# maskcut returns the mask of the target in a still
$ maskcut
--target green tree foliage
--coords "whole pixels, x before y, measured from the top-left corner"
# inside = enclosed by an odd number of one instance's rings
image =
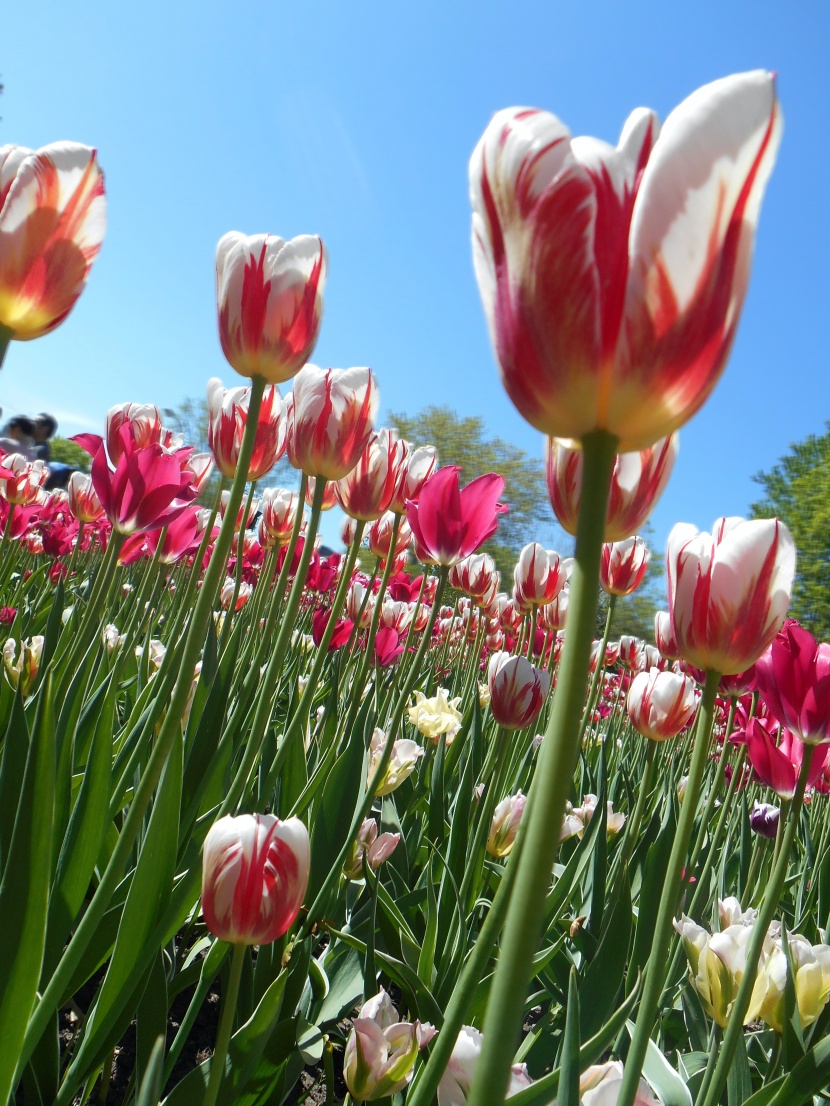
[[[752,479],[763,488],[764,497],[749,507],[753,517],[779,517],[791,531],[797,547],[796,575],[790,613],[821,641],[830,640],[830,421],[825,433],[819,436],[811,435],[803,441],[792,445],[789,452],[769,471],[756,474]]]
[[[502,589],[509,590],[512,583],[511,574],[521,548],[531,541],[549,542],[553,529],[557,530],[547,496],[543,463],[505,440],[487,435],[482,417],[462,417],[446,406],[430,406],[413,416],[398,412],[389,413],[389,421],[403,437],[415,445],[432,444],[437,447],[440,465],[459,465],[463,484],[488,472],[497,472],[505,478],[504,502],[509,505],[509,512],[501,518],[497,533],[485,548],[494,558],[502,574]],[[555,547],[563,554],[570,551],[570,540],[559,531]]]
[[[67,439],[57,437],[50,440],[51,457],[54,461],[72,466],[74,468],[88,473],[92,460],[89,454],[76,443]]]

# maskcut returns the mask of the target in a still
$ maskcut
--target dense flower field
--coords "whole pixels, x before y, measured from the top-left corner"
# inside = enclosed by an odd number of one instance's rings
[[[522,108],[497,113],[471,158],[475,269],[505,388],[522,414],[547,437],[547,490],[559,521],[576,539],[572,558],[528,543],[507,582],[483,548],[507,508],[503,478],[494,472],[467,483],[431,447],[375,427],[379,384],[369,368],[321,369],[308,363],[320,328],[328,255],[320,238],[225,235],[216,249],[218,324],[223,354],[249,386],[208,382],[209,456],[166,429],[154,405],[129,401],[111,409],[101,435],[79,435],[92,467],[47,493],[48,464],[8,449],[0,458],[0,619],[4,632],[0,686],[0,1100],[39,1106],[118,1100],[139,1106],[314,1101],[392,1101],[409,1106],[619,1104],[798,1106],[830,1084],[830,820],[830,649],[786,617],[797,559],[792,538],[779,520],[717,519],[710,534],[678,523],[666,552],[668,610],[657,615],[653,643],[614,635],[614,604],[642,584],[651,553],[638,535],[673,468],[679,427],[703,404],[724,369],[747,287],[754,229],[782,127],[772,76],[754,71],[702,87],[660,124],[651,111],[633,113],[616,148],[571,134],[554,115]],[[0,347],[46,334],[66,317],[82,290],[104,234],[104,183],[94,150],[63,142],[38,151],[0,148]],[[320,513],[337,502],[347,515],[343,554],[320,555]],[[259,486],[284,454],[301,475],[299,491]],[[609,596],[604,634],[595,639],[599,591]],[[214,465],[222,480],[203,507]]]

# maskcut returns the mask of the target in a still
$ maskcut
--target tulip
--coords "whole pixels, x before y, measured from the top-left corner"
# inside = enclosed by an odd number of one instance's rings
[[[532,543],[523,547],[514,570],[514,598],[518,608],[527,609],[552,603],[567,584],[572,567],[571,559],[563,560],[555,551],[546,551],[539,543]]]
[[[470,555],[452,566],[449,576],[450,585],[474,600],[482,600],[487,597],[494,587],[498,588],[498,575],[494,560],[489,554],[481,553]]]
[[[462,1026],[437,1091],[438,1106],[466,1106],[467,1100],[482,1047],[482,1034],[472,1026]],[[524,1064],[513,1064],[510,1070],[509,1081],[506,1094],[507,1098],[532,1084]]]
[[[801,1026],[806,1028],[817,1020],[830,998],[830,946],[823,944],[811,945],[807,939],[798,934],[789,934],[787,939],[794,975],[794,991]],[[786,1016],[785,993],[789,969],[786,955],[780,943],[776,943],[767,950],[759,969],[750,1004],[752,1015],[761,1018],[778,1033],[783,1033]]]
[[[804,742],[813,745],[830,741],[830,643],[818,644],[814,636],[794,621],[788,621],[775,637],[770,647],[758,660],[755,667],[755,681],[768,710],[781,725],[795,734]]]
[[[288,414],[288,456],[292,465],[313,477],[321,477],[327,480],[339,480],[354,468],[370,439],[379,402],[379,393],[374,375],[369,368],[331,369],[323,370],[307,364],[298,374],[286,403]]]
[[[110,467],[104,445],[100,445],[93,458],[91,469],[92,483],[109,521],[116,532],[126,535],[162,527],[180,515],[195,494],[191,475],[182,469],[181,461],[175,454],[167,453],[160,444],[155,443],[149,446],[136,448],[131,452],[123,451],[114,469]],[[121,432],[123,444],[127,443],[127,432],[125,427]]]
[[[384,833],[379,835],[377,823],[374,819],[369,818],[364,820],[344,866],[344,873],[347,879],[358,880],[363,877],[363,859],[365,854],[367,865],[374,871],[392,855],[400,840],[400,834]]]
[[[323,480],[323,492],[320,506],[322,511],[326,511],[330,510],[337,505],[336,486],[335,482]],[[316,495],[317,481],[314,476],[308,476],[306,483],[305,501],[308,506],[312,506]]]
[[[51,332],[68,316],[84,287],[103,240],[106,218],[104,181],[95,150],[74,142],[58,142],[35,151],[10,145],[0,147],[0,327],[16,340],[29,340]]]
[[[322,298],[327,272],[327,257],[324,244],[319,237],[303,235],[286,242],[277,236],[262,234],[247,237],[239,232],[229,232],[220,239],[216,253],[216,271],[219,335],[224,355],[233,368],[243,377],[261,377],[273,385],[287,381],[305,365],[316,343],[322,316]]]
[[[503,858],[509,855],[512,850],[527,800],[525,795],[520,791],[515,795],[509,796],[498,803],[495,808],[486,844],[487,853],[497,858]]]
[[[327,649],[329,653],[345,646],[350,639],[353,627],[353,623],[348,619],[337,619]],[[331,614],[331,608],[319,608],[312,617],[312,637],[315,645],[319,647],[327,629]]]
[[[91,476],[77,471],[70,474],[67,486],[69,508],[77,521],[84,524],[94,522],[104,514],[103,508],[93,486]]]
[[[299,506],[299,493],[282,489],[263,489],[260,504],[262,525],[273,542],[281,546],[289,544]]]
[[[550,689],[550,677],[547,671],[535,668],[526,658],[513,656],[504,651],[491,656],[488,667],[488,683],[491,697],[490,708],[497,723],[508,729],[521,729],[533,724],[539,716]]]
[[[757,910],[751,908],[743,909],[738,899],[734,896],[728,896],[723,900],[718,899],[718,914],[720,929],[724,930],[733,925],[753,925],[757,918]]]
[[[410,1081],[418,1052],[434,1034],[432,1026],[399,1021],[399,1014],[382,988],[379,993],[362,1006],[346,1044],[344,1055],[343,1077],[350,1093],[356,1101],[373,1101],[391,1096],[404,1089]]]
[[[236,474],[252,391],[249,387],[224,388],[219,378],[211,378],[208,383],[208,414],[207,433],[208,443],[219,471],[231,480]],[[275,466],[285,452],[286,424],[281,397],[276,387],[265,387],[257,420],[257,429],[248,474],[249,481],[259,480]]]
[[[671,113],[661,131],[654,113],[640,108],[629,117],[616,148],[593,138],[574,138],[554,115],[529,108],[512,108],[496,113],[471,157],[470,174],[475,269],[501,376],[511,399],[529,423],[550,436],[576,441],[601,429],[620,439],[619,453],[647,447],[685,423],[708,397],[725,365],[748,284],[753,238],[763,192],[773,164],[782,127],[772,74],[756,71],[724,78],[697,90]]]
[[[767,727],[756,717],[748,721],[745,732],[748,759],[760,781],[770,787],[781,798],[790,799],[794,796],[803,758],[804,745],[788,731],[782,732],[781,743],[777,746]],[[812,758],[807,778],[807,787],[813,787],[821,776],[830,758],[830,744],[818,749]]]
[[[415,703],[408,707],[408,716],[411,723],[425,736],[437,743],[441,734],[446,734],[446,744],[450,745],[462,724],[462,716],[457,708],[460,701],[460,697],[449,700],[445,689],[438,687],[433,698],[428,698],[421,692],[415,691]]]
[[[423,486],[417,502],[409,501],[407,505],[407,516],[419,550],[430,563],[451,566],[477,551],[497,530],[498,516],[507,509],[497,501],[504,488],[504,478],[495,474],[489,474],[476,478],[462,490],[459,485],[457,466],[447,466],[437,471]]]
[[[232,577],[227,577],[220,591],[220,602],[224,610],[229,610],[234,602],[234,595],[236,594],[236,599],[233,609],[236,612],[242,609],[249,600],[252,594],[253,590],[252,586],[244,581],[240,581],[238,593],[236,593],[236,586],[235,581]]]
[[[7,454],[3,459],[3,468],[0,472],[0,497],[13,506],[27,506],[39,501],[42,488],[49,476],[49,471],[43,461],[39,460],[30,461],[20,453]]]
[[[771,642],[787,613],[795,570],[795,545],[788,529],[778,520],[745,520],[738,518],[717,519],[712,534],[700,533],[689,524],[676,524],[669,536],[666,557],[671,630],[683,659],[700,668],[727,674],[741,672],[751,667]]]
[[[3,646],[2,653],[4,668],[12,688],[19,690],[23,696],[27,695],[35,683],[40,667],[45,639],[42,635],[36,635],[29,639],[22,639],[18,652],[18,642],[12,638],[7,639]]]
[[[438,465],[438,454],[433,445],[422,446],[415,449],[407,442],[403,441],[404,454],[399,467],[399,479],[389,509],[398,514],[405,513],[407,500],[417,500],[424,484],[434,473]]]
[[[626,705],[629,718],[637,732],[653,741],[662,741],[675,736],[691,721],[697,706],[697,699],[694,681],[685,676],[652,668],[636,675],[629,690]]]
[[[281,821],[273,815],[245,815],[236,817],[228,815],[215,822],[206,836],[203,849],[202,907],[208,929],[217,937],[232,944],[260,945],[270,943],[288,930],[299,912],[307,886],[310,860],[310,848],[307,830],[298,818]]]
[[[240,503],[234,523],[234,530],[236,534],[244,531],[252,522],[259,508],[259,500],[255,498],[248,504],[247,498]],[[226,489],[221,493],[219,507],[220,516],[224,519],[230,501],[231,493]]]
[[[604,542],[621,541],[641,529],[668,483],[679,448],[678,434],[672,434],[644,450],[616,455],[611,478],[604,534]],[[583,452],[556,439],[548,438],[546,452],[546,477],[549,499],[559,522],[568,533],[575,536],[582,492],[583,466]]]
[[[645,577],[650,559],[650,552],[642,538],[634,536],[618,542],[604,544],[602,550],[600,573],[600,584],[608,595],[622,597],[632,594],[640,585]]]
[[[689,975],[707,1014],[714,1019],[721,1028],[725,1028],[745,970],[747,949],[753,930],[753,926],[743,924],[733,925],[722,931],[711,935],[684,915],[681,920],[673,923],[681,937],[689,962]],[[745,1016],[743,1024],[748,1024],[757,1016],[751,1011]]]
[[[334,493],[336,500],[347,515],[357,520],[372,521],[380,518],[389,507],[402,474],[402,466],[406,444],[396,436],[395,431],[384,428],[371,436],[355,467],[334,485]]]
[[[753,832],[760,836],[774,841],[777,835],[780,816],[780,808],[766,803],[761,803],[756,800],[749,815],[749,824]]]
[[[423,748],[414,741],[407,739],[399,739],[394,741],[384,776],[379,782],[375,794],[379,796],[384,796],[392,793],[413,773],[419,759],[425,754]],[[367,783],[371,781],[380,762],[388,736],[380,729],[375,727],[370,741]]]
[[[408,548],[412,540],[412,531],[406,518],[401,518],[398,527],[397,535],[393,551],[392,546],[395,518],[392,512],[386,512],[378,519],[371,523],[367,531],[368,546],[371,553],[382,560],[404,553]]]

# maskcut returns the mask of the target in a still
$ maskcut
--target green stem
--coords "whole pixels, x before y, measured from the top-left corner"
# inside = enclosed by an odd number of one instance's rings
[[[618,1097],[618,1106],[633,1106],[650,1037],[665,980],[668,954],[682,871],[696,814],[702,780],[708,759],[716,698],[720,676],[716,671],[707,671],[697,719],[692,759],[687,786],[667,868],[649,957],[645,971],[645,980],[633,1037],[626,1061],[623,1078]]]
[[[801,768],[781,847],[762,901],[747,950],[743,977],[729,1017],[718,1059],[710,1081],[702,1085],[697,1100],[703,1106],[714,1106],[718,1102],[732,1062],[738,1038],[741,1034],[755,984],[758,964],[769,927],[778,904],[785,881],[791,852],[800,819],[804,795],[815,746],[804,744]]]
[[[583,491],[578,526],[567,628],[556,695],[525,812],[527,823],[526,838],[507,915],[504,937],[488,1003],[484,1025],[482,1050],[468,1100],[469,1106],[498,1106],[504,1101],[512,1060],[519,1038],[527,988],[532,974],[532,962],[541,934],[545,900],[550,884],[566,803],[579,751],[579,735],[598,599],[598,582],[609,487],[617,440],[604,431],[595,431],[583,439]]]
[[[639,836],[639,831],[651,784],[653,766],[657,748],[657,743],[646,738],[647,744],[642,772],[643,773],[635,809],[625,828],[625,834],[622,847],[615,858],[612,883],[620,871],[626,868],[631,858]]]
[[[177,676],[164,722],[134,795],[116,844],[96,890],[57,967],[30,1017],[19,1065],[20,1071],[29,1060],[64,992],[83,954],[96,932],[114,891],[120,881],[153,794],[175,739],[180,736],[180,725],[189,697],[195,667],[203,645],[230,544],[236,514],[240,506],[254,444],[257,423],[265,382],[263,378],[252,378],[249,410],[236,475],[231,491],[228,513],[219,534],[194,607]]]
[[[580,745],[583,739],[594,710],[599,692],[600,682],[605,669],[605,655],[616,604],[616,596],[610,595],[603,634],[597,655],[596,664],[592,676],[589,694],[582,718],[580,729]]]
[[[253,480],[249,489],[239,530],[236,536],[236,568],[234,580],[234,586],[231,603],[226,613],[218,646],[218,652],[221,657],[230,634],[231,628],[236,616],[236,606],[241,586],[244,561],[244,537],[252,506],[256,484]]]
[[[9,345],[14,335],[13,331],[4,325],[0,323],[0,369],[2,369],[3,362]]]
[[[215,1106],[223,1075],[228,1047],[230,1041],[247,945],[235,944],[232,951],[228,989],[224,999],[215,1048],[211,1062],[210,1075],[203,1106]]]

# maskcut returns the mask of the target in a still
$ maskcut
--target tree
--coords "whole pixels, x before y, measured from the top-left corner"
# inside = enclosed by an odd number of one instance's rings
[[[821,436],[811,435],[803,441],[792,445],[789,452],[768,472],[759,472],[752,479],[764,489],[764,498],[751,505],[752,518],[778,516],[792,532],[797,548],[796,574],[790,612],[821,641],[830,640],[830,421],[825,432]]]
[[[482,417],[461,417],[447,406],[429,406],[412,417],[400,412],[390,413],[389,421],[403,437],[415,445],[433,444],[437,447],[440,465],[457,465],[461,468],[463,484],[488,472],[497,472],[505,478],[504,500],[509,506],[509,512],[501,517],[497,533],[485,548],[493,557],[502,574],[502,590],[510,590],[512,570],[522,547],[532,541],[549,542],[555,530],[560,553],[570,551],[570,541],[555,524],[547,496],[543,463],[512,444],[498,437],[487,437]]]
[[[52,460],[68,465],[84,472],[89,472],[91,461],[90,455],[76,443],[67,439],[57,437],[50,440],[50,450]]]

